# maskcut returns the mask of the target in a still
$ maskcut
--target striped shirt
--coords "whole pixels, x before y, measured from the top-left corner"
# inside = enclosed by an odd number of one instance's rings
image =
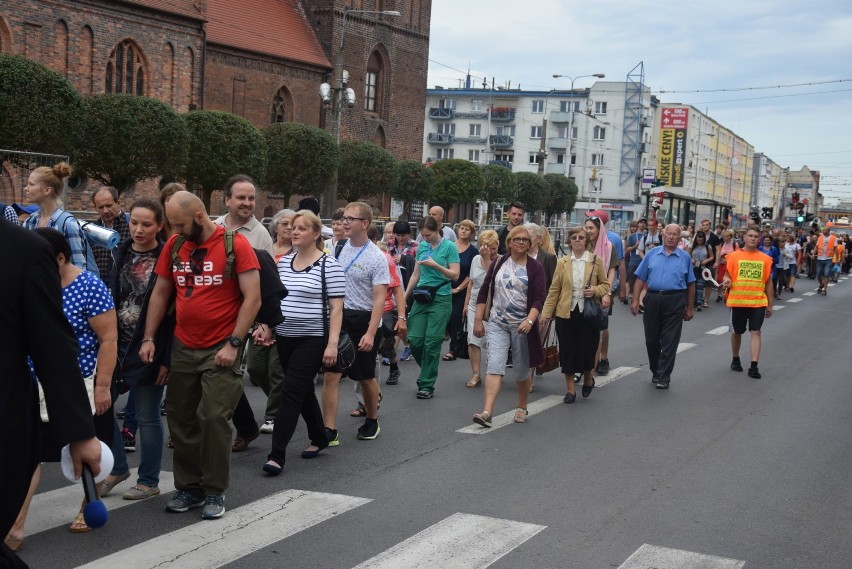
[[[72,216],[63,222],[62,226],[57,226],[59,220],[64,210],[58,207],[51,216],[45,227],[53,228],[63,233],[69,243],[71,251],[71,257],[70,262],[74,265],[85,270],[87,267],[87,257],[82,232],[81,226],[77,220]],[[29,230],[33,230],[39,227],[40,212],[36,210],[24,223],[24,227]]]
[[[311,336],[325,336],[326,307],[322,295],[322,263],[325,262],[325,279],[328,298],[345,298],[346,278],[340,265],[333,256],[324,255],[314,264],[301,271],[295,271],[292,266],[296,253],[290,253],[280,258],[278,265],[279,276],[289,293],[281,302],[281,311],[285,321],[276,327],[276,335],[294,337]]]

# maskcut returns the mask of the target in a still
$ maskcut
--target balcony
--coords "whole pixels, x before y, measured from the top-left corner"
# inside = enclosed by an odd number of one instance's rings
[[[549,120],[553,123],[571,123],[571,112],[565,111],[554,111],[550,113],[550,118]]]
[[[462,137],[456,136],[452,136],[452,142],[463,144],[469,144],[482,145],[486,144],[487,140],[485,137],[479,136],[466,136]]]
[[[489,142],[492,148],[499,149],[509,148],[513,146],[513,137],[506,135],[490,135]]]
[[[438,133],[429,133],[427,139],[427,143],[434,145],[448,145],[452,144],[454,140],[454,136],[452,134]]]
[[[453,118],[455,113],[455,109],[443,108],[429,108],[429,118],[439,120],[449,120]]]
[[[513,122],[515,119],[516,109],[512,108],[500,107],[493,107],[491,114],[491,122]]]
[[[492,160],[488,162],[491,164],[502,166],[512,170],[513,166],[513,162],[502,160]]]
[[[549,148],[556,149],[567,149],[568,143],[568,138],[563,138],[554,137],[548,139],[547,143]]]
[[[460,112],[455,112],[454,115],[456,118],[469,119],[486,119],[488,114],[486,110],[478,110],[474,111]]]

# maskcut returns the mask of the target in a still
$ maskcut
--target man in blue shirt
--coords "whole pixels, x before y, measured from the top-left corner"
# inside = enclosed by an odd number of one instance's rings
[[[639,314],[639,296],[646,283],[648,288],[644,303],[644,316],[643,321],[650,368],[652,372],[652,381],[658,389],[668,389],[684,320],[689,322],[694,316],[693,308],[695,293],[695,276],[692,268],[690,255],[678,247],[682,229],[675,223],[665,227],[663,234],[663,246],[648,251],[636,271],[631,310],[634,315]]]

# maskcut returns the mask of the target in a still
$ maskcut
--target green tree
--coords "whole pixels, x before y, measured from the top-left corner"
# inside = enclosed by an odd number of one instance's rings
[[[83,117],[83,101],[70,82],[61,75],[35,62],[16,56],[0,53],[0,148],[13,150],[66,155],[73,154]]]
[[[122,192],[138,181],[157,176],[173,178],[181,172],[185,162],[187,136],[185,123],[171,107],[155,99],[124,94],[88,96],[84,101],[84,121],[77,153],[75,166],[93,178]]]
[[[356,140],[345,140],[340,143],[340,164],[338,170],[337,193],[339,199],[343,199],[349,202],[360,201],[368,197],[391,192],[396,180],[396,160],[389,152],[374,143]]]
[[[532,172],[521,172],[514,174],[517,186],[512,200],[524,204],[527,212],[535,212],[541,210],[544,205],[544,197],[548,187],[543,178]]]
[[[402,160],[397,163],[397,175],[396,184],[391,194],[393,198],[404,201],[403,211],[406,219],[410,219],[410,210],[413,201],[427,201],[432,186],[434,171],[416,160]]]
[[[188,153],[184,175],[188,187],[201,189],[202,199],[209,212],[211,194],[214,190],[221,189],[230,177],[239,173],[248,175],[257,180],[262,180],[267,162],[266,144],[263,136],[251,123],[236,115],[226,112],[206,111],[191,111],[182,115],[187,125],[189,139],[188,146]]]
[[[563,213],[570,215],[575,206],[578,193],[578,188],[575,182],[571,179],[561,174],[550,173],[544,175],[543,179],[547,184],[547,190],[544,201],[543,209],[546,215],[546,223],[549,225],[551,221],[551,217]]]
[[[266,143],[268,159],[264,184],[265,190],[283,195],[287,204],[292,195],[313,195],[318,197],[323,195],[333,181],[335,172],[339,164],[339,149],[333,137],[325,131],[316,127],[300,123],[272,123],[262,130]]]
[[[490,219],[493,204],[503,204],[511,201],[513,195],[516,187],[515,177],[510,169],[504,166],[497,164],[488,164],[482,168],[483,178],[483,192],[481,197],[487,204],[487,219]]]
[[[429,202],[443,207],[448,213],[454,204],[470,203],[479,199],[482,193],[483,183],[482,169],[474,163],[466,160],[458,159],[444,159],[433,163],[430,167],[434,172],[434,182]]]

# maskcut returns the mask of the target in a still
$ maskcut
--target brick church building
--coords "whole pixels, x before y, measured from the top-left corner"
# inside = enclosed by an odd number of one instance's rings
[[[199,109],[221,110],[235,113],[260,128],[273,122],[295,121],[333,130],[333,113],[323,107],[319,92],[320,83],[332,83],[339,47],[344,46],[342,57],[358,102],[341,113],[340,137],[372,141],[386,148],[398,159],[421,159],[422,139],[431,8],[431,0],[5,0],[0,6],[0,52],[20,55],[39,62],[64,75],[82,94],[130,93],[159,99],[181,112]],[[260,199],[258,215],[287,205],[272,199]],[[20,188],[4,189],[0,201],[20,201]],[[399,11],[399,16],[367,12]],[[389,204],[386,197],[380,207],[387,213]]]

